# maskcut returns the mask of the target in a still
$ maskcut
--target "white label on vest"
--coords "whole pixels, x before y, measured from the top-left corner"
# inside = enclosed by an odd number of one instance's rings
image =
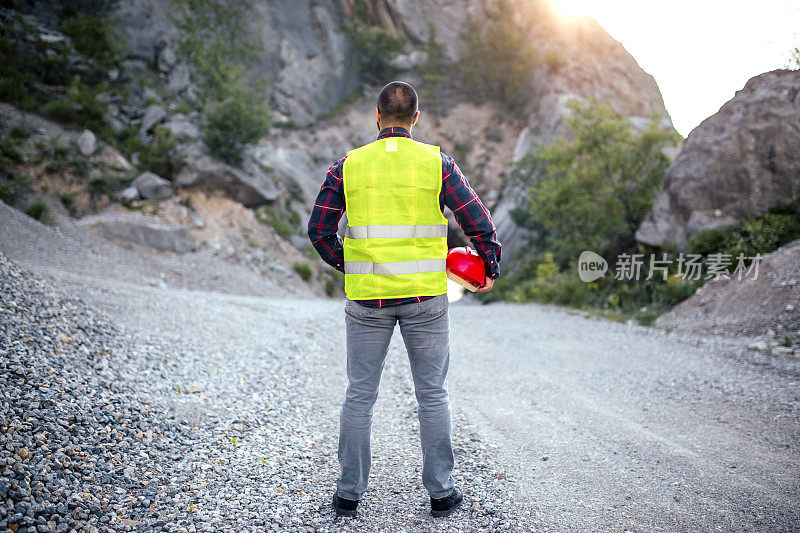
[[[391,137],[390,137],[386,139],[386,152],[396,152],[398,149],[397,138]]]

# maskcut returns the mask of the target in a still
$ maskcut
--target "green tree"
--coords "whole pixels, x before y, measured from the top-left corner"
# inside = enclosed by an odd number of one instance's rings
[[[364,0],[358,0],[354,5],[351,25],[345,26],[343,30],[352,48],[352,59],[363,80],[368,83],[386,83],[396,76],[398,70],[393,64],[394,58],[405,50],[408,41],[403,37],[395,35],[382,25],[371,21]]]
[[[429,37],[425,47],[426,58],[419,67],[422,78],[421,93],[422,104],[435,115],[442,114],[443,92],[448,79],[447,72],[450,66],[447,62],[443,45],[437,41],[435,27],[432,22],[429,26]]]
[[[539,147],[519,162],[513,170],[513,178],[529,187],[530,199],[529,223],[541,231],[543,245],[553,253],[557,263],[563,267],[574,261],[583,249],[593,250],[610,260],[619,253],[636,249],[635,232],[652,205],[653,200],[662,187],[664,174],[670,162],[664,148],[678,144],[680,138],[674,131],[663,128],[655,119],[641,131],[633,130],[628,120],[614,111],[609,105],[597,102],[584,103],[574,100],[568,103],[571,113],[564,123],[568,137]]]
[[[517,20],[513,3],[509,0],[494,0],[485,18],[470,18],[461,35],[464,43],[457,66],[467,93],[473,99],[479,101],[494,99],[512,112],[518,112],[524,109],[529,100],[531,83],[536,66],[541,62],[532,45],[527,25]]]
[[[206,117],[206,130],[204,141],[210,154],[230,163],[238,163],[245,146],[256,141],[268,132],[271,125],[270,115],[267,106],[268,93],[265,81],[252,83],[249,78],[250,67],[263,49],[253,39],[247,27],[248,13],[252,8],[250,0],[242,0],[228,3],[221,0],[172,0],[178,9],[174,20],[181,33],[179,52],[190,61],[199,80],[199,91],[196,104]]]

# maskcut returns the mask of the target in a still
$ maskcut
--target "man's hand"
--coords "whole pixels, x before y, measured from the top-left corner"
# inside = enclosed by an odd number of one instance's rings
[[[486,284],[481,287],[477,289],[476,288],[476,292],[488,292],[492,290],[494,280],[490,278],[486,278]]]

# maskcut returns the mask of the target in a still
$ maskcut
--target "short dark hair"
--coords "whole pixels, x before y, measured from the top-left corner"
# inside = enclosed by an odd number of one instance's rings
[[[383,120],[405,123],[410,125],[413,121],[414,117],[418,110],[418,95],[414,89],[410,84],[400,81],[393,81],[386,85],[379,94],[377,106]]]

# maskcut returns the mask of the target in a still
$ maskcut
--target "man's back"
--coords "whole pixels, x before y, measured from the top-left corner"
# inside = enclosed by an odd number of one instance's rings
[[[345,289],[348,299],[345,308],[348,386],[341,412],[338,457],[341,469],[332,503],[338,516],[355,516],[360,498],[367,489],[371,460],[370,448],[372,412],[379,388],[381,374],[395,326],[399,324],[409,359],[419,408],[420,436],[423,452],[422,481],[431,498],[431,515],[448,516],[463,502],[451,474],[454,462],[447,382],[449,363],[449,304],[446,292],[447,221],[442,210],[446,203],[483,258],[488,275],[484,290],[491,290],[492,282],[499,272],[500,247],[490,215],[451,158],[441,155],[438,148],[411,140],[409,131],[419,117],[416,91],[404,82],[391,82],[381,91],[375,113],[380,133],[377,141],[356,149],[330,167],[315,203],[308,226],[309,237],[324,261],[345,273]],[[346,208],[349,222],[343,243],[337,232],[338,223]]]
[[[402,137],[386,137],[349,152],[343,168],[343,181],[348,217],[348,224],[344,241],[345,292],[350,299],[380,299],[438,295],[446,292],[445,260],[447,252],[447,221],[439,208],[439,196],[442,184],[439,148]]]

